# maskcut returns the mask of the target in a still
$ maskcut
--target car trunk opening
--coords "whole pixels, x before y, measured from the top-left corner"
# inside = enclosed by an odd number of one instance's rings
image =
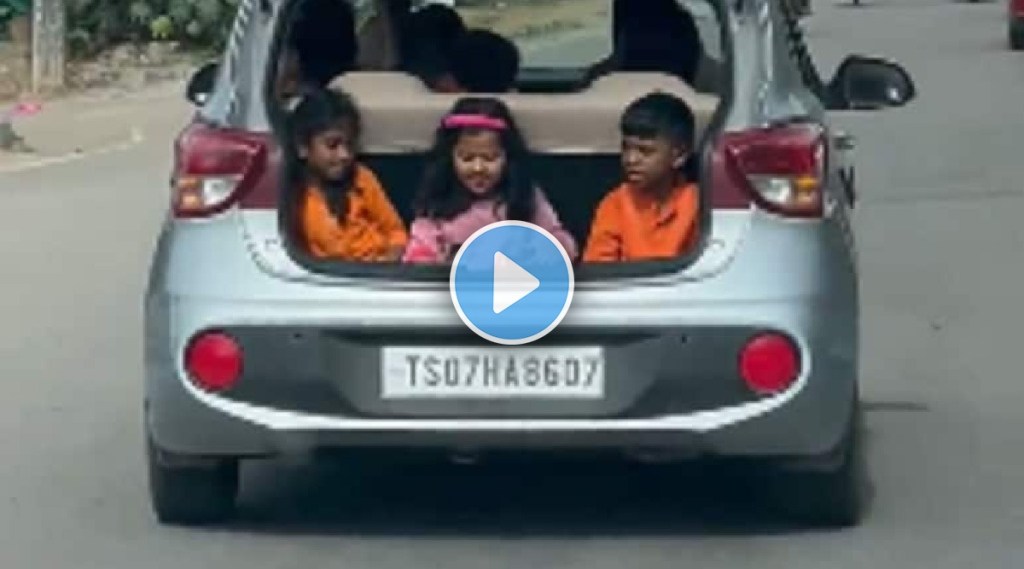
[[[668,91],[688,102],[696,119],[698,145],[695,151],[701,191],[699,225],[702,238],[685,254],[676,259],[622,263],[576,264],[577,281],[612,279],[682,272],[695,277],[712,272],[726,260],[745,223],[749,200],[729,191],[711,192],[711,172],[717,168],[715,136],[729,101],[729,53],[720,7],[708,0],[684,0],[680,3],[695,19],[715,76],[713,88],[703,84],[700,89],[664,72],[642,71],[592,73],[594,68],[607,65],[611,44],[610,0],[550,0],[550,20],[564,24],[566,30],[540,31],[543,9],[532,7],[533,21],[515,29],[515,3],[459,9],[467,25],[487,27],[512,38],[522,57],[515,92],[495,94],[509,105],[534,155],[531,173],[554,207],[564,227],[572,233],[581,251],[585,246],[598,202],[623,180],[618,123],[622,110],[633,100],[652,91]],[[461,95],[434,92],[419,77],[376,63],[383,68],[356,69],[335,75],[322,87],[343,90],[357,100],[364,123],[360,161],[376,174],[407,226],[414,218],[413,206],[437,123]],[[264,269],[286,276],[319,280],[376,277],[392,280],[447,281],[450,267],[377,263],[356,263],[314,258],[305,250],[296,212],[300,188],[287,187],[282,147],[286,105],[276,93],[277,81],[267,80],[266,96],[277,140],[255,189],[241,199],[244,229],[251,250]],[[303,31],[296,27],[298,8],[316,0],[292,0],[278,14],[278,29],[268,65],[268,77],[276,78],[287,61],[283,48]],[[387,0],[356,2],[360,49],[365,50],[374,18],[386,17]],[[572,25],[560,20],[572,5],[591,19]],[[376,49],[386,52],[400,51],[379,39]]]

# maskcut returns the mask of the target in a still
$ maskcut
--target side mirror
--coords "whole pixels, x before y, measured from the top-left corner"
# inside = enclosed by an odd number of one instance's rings
[[[205,104],[213,90],[216,82],[219,69],[218,63],[214,62],[208,62],[195,71],[189,80],[186,89],[186,98],[195,105],[200,107]]]
[[[910,75],[901,65],[882,59],[854,55],[848,57],[842,62],[829,86],[831,109],[843,110],[847,109],[872,110],[889,107],[897,107],[905,105],[916,97],[916,88]]]

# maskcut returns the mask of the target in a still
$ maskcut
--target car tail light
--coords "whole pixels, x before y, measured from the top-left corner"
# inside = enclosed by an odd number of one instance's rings
[[[233,387],[241,376],[243,360],[243,353],[238,343],[228,335],[217,332],[208,332],[194,337],[185,350],[185,367],[192,381],[199,387],[208,391],[222,391]]]
[[[800,371],[800,358],[796,347],[792,341],[784,335],[773,333],[766,333],[757,336],[749,341],[741,351],[739,361],[739,373],[749,389],[759,394],[774,394],[785,390],[796,380]]]
[[[174,171],[172,176],[173,210],[177,217],[205,217],[227,209],[258,182],[265,167],[268,149],[265,138],[259,134],[196,123],[186,128],[176,142]]]
[[[788,124],[777,126],[723,133],[719,139],[713,173],[715,191],[738,203],[753,201],[767,210],[783,215],[797,217],[819,217],[822,212],[822,200],[825,166],[825,136],[821,127],[811,124]]]

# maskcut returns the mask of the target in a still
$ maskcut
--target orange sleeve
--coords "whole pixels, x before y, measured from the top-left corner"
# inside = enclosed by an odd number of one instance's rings
[[[406,243],[407,234],[403,221],[373,173],[367,169],[361,167],[356,180],[358,191],[351,193],[348,214],[343,223],[339,223],[330,210],[323,194],[314,188],[307,189],[301,211],[302,228],[310,254],[315,256],[349,260],[374,261],[399,257]]]
[[[302,229],[310,253],[317,257],[349,257],[349,245],[346,233],[340,225],[328,207],[326,201],[321,193],[313,188],[308,188],[305,192],[302,203],[301,214]]]
[[[382,239],[389,249],[400,250],[404,248],[409,238],[404,223],[378,179],[374,174],[367,169],[363,169],[360,176],[367,210],[374,221],[378,224]]]
[[[699,191],[697,187],[691,184],[687,188],[685,193],[681,200],[678,210],[678,214],[681,220],[682,245],[681,243],[680,255],[687,253],[695,244],[699,233],[698,229],[699,211]]]
[[[619,208],[619,190],[614,190],[601,201],[594,216],[582,260],[586,263],[597,262],[614,262],[622,260],[623,250],[622,220]]]

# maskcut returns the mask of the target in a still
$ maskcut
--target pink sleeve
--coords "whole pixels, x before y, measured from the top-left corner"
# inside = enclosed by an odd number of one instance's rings
[[[557,214],[552,205],[548,200],[542,190],[537,189],[536,210],[534,217],[534,224],[543,228],[549,232],[561,243],[571,260],[575,261],[578,256],[578,248],[574,238],[569,231],[564,228]]]
[[[419,218],[414,220],[410,227],[409,239],[402,258],[403,263],[439,263],[443,261],[442,235],[440,225],[433,220],[426,218]]]

